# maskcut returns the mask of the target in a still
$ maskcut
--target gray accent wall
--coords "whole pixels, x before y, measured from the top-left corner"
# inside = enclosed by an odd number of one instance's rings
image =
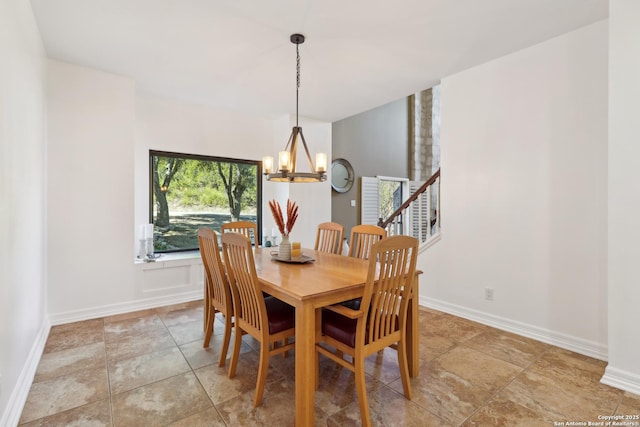
[[[360,177],[365,176],[386,176],[407,178],[409,162],[408,149],[409,128],[408,113],[408,101],[406,97],[348,118],[332,123],[332,159],[343,158],[349,161],[354,168],[355,180],[353,187],[347,193],[338,193],[332,190],[332,221],[342,224],[345,228],[345,237],[349,236],[351,228],[360,223]],[[351,206],[351,200],[355,200],[356,206]]]

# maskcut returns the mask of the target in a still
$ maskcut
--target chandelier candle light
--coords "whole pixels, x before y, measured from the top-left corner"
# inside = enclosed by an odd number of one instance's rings
[[[291,260],[291,244],[289,240],[289,236],[298,216],[298,207],[296,203],[288,199],[287,202],[287,218],[285,222],[282,210],[279,203],[274,200],[269,201],[269,205],[275,222],[282,236],[282,240],[278,248],[278,258],[285,260]]]
[[[279,151],[278,162],[278,170],[274,172],[274,160],[272,156],[267,156],[263,157],[263,172],[268,181],[283,182],[321,182],[326,180],[327,161],[327,157],[326,153],[316,153],[316,165],[314,165],[301,128],[298,122],[298,105],[300,81],[300,64],[299,45],[305,41],[305,37],[300,34],[294,34],[290,36],[290,41],[296,45],[296,124],[293,128],[290,136],[284,151]],[[301,141],[305,151],[310,168],[310,172],[296,172],[296,155],[299,141]]]

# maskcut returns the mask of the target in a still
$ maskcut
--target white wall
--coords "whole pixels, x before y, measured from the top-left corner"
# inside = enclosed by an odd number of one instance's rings
[[[640,124],[638,117],[640,110],[640,42],[640,3],[635,0],[610,0],[609,77],[609,170],[608,178],[609,210],[608,224],[609,230],[608,253],[609,363],[602,382],[640,394],[640,344],[638,329],[640,318],[640,273],[638,268],[640,233],[638,214],[640,210],[640,167],[638,169]]]
[[[133,276],[133,198],[135,86],[132,79],[56,61],[48,61],[48,174],[47,181],[49,310],[54,320],[63,313],[68,319],[74,312],[93,307],[102,307],[130,300],[134,297]]]
[[[607,334],[606,206],[607,202],[607,22],[603,21],[446,78],[442,80],[442,201],[442,240],[421,257],[420,268],[424,270],[421,294],[424,303],[600,358],[606,358]],[[494,288],[494,302],[484,300],[484,290]]]
[[[201,105],[136,93],[134,81],[128,78],[56,61],[49,61],[49,154],[48,158],[49,272],[49,307],[52,323],[61,323],[199,298],[203,291],[201,266],[198,259],[177,260],[134,265],[137,225],[148,222],[148,150],[158,150],[260,160],[264,154],[275,154],[287,141],[276,138],[283,120],[213,110]],[[284,193],[300,203],[301,217],[294,232],[305,231],[296,237],[312,246],[316,224],[330,219],[330,191],[327,183],[306,185],[298,190],[289,190],[287,184],[263,183],[263,203]],[[330,151],[330,124],[301,121],[312,149]],[[268,207],[262,207],[265,226],[270,230],[273,224]],[[306,222],[313,225],[313,230],[307,230]]]
[[[46,312],[45,193],[45,104],[44,51],[29,2],[17,0],[0,1],[0,426],[16,425],[30,386],[49,328]]]

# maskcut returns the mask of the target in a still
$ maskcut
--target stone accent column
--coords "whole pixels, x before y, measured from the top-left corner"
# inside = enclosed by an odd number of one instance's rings
[[[439,86],[422,91],[409,97],[409,107],[410,139],[409,143],[410,151],[410,179],[416,181],[423,181],[427,179],[439,168],[440,160],[439,127],[440,123],[440,108]]]

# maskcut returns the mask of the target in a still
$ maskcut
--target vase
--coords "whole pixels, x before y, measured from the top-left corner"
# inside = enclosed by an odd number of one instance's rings
[[[291,244],[289,240],[289,236],[287,235],[283,235],[279,246],[278,247],[278,258],[285,260],[290,260],[291,258]]]

